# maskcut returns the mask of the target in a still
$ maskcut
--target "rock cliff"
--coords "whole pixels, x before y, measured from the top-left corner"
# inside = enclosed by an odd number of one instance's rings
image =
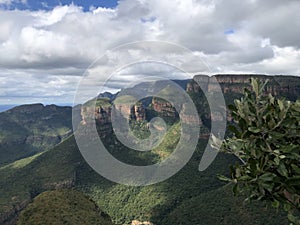
[[[154,224],[148,221],[142,222],[137,220],[133,220],[131,223],[131,225],[154,225]]]
[[[119,111],[125,119],[131,120],[140,121],[146,120],[146,110],[141,103],[132,104],[128,104],[125,102],[120,102],[112,103],[110,99],[106,98],[98,98],[97,100],[92,102],[88,102],[82,106],[81,111],[81,115],[82,119],[81,123],[83,126],[88,125],[96,121],[97,125],[98,133],[100,137],[104,137],[112,133],[111,118],[112,111],[115,110]]]
[[[250,78],[257,78],[263,81],[269,80],[267,87],[267,92],[277,96],[281,95],[289,98],[293,100],[300,96],[300,77],[292,76],[283,76],[279,75],[273,76],[262,75],[252,74],[243,74],[239,75],[231,74],[224,74],[220,75],[214,75],[214,76],[218,82],[218,84],[214,82],[206,75],[195,75],[194,80],[203,84],[204,90],[209,92],[217,90],[217,85],[220,85],[221,89],[222,89],[223,93],[242,93],[245,88],[251,88],[250,83]],[[187,85],[187,92],[200,92],[200,86],[193,81]]]
[[[161,113],[165,116],[173,118],[177,117],[176,116],[176,111],[175,109],[170,102],[168,102],[162,99],[153,97],[152,102],[152,104],[153,108],[156,112]]]
[[[227,105],[232,104],[234,99],[239,98],[243,92],[245,88],[251,89],[251,78],[256,78],[262,80],[263,82],[269,80],[266,87],[267,93],[271,93],[273,95],[287,98],[291,100],[297,100],[300,96],[300,77],[292,76],[272,76],[252,74],[243,74],[239,75],[233,74],[224,74],[220,75],[214,75],[215,80],[206,75],[196,75],[193,80],[188,83],[186,91],[192,95],[199,94],[203,91],[208,92],[214,92],[218,90],[218,86],[220,87],[224,95],[225,100]],[[206,119],[214,121],[221,121],[224,119],[222,115],[215,112],[212,119],[209,113],[206,117]],[[231,121],[232,118],[228,110],[227,113],[227,121]],[[202,90],[198,84],[201,83]],[[217,82],[214,81],[217,80]]]

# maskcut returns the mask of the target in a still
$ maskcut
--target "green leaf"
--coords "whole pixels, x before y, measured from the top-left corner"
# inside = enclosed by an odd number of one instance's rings
[[[277,170],[282,176],[287,177],[288,177],[288,172],[284,164],[284,163],[281,162],[278,167]]]
[[[258,95],[259,97],[259,89],[258,80],[253,78],[251,78],[251,84],[254,91],[257,97]]]
[[[272,206],[275,208],[279,208],[280,204],[280,202],[276,200],[275,199],[272,203]]]
[[[280,110],[283,111],[284,110],[284,106],[283,101],[282,101],[278,99],[277,102]]]
[[[257,133],[261,132],[261,129],[260,129],[256,127],[249,127],[248,130],[253,133]]]
[[[288,178],[286,182],[286,183],[291,186],[299,186],[300,188],[300,176],[295,176],[291,178]]]
[[[293,215],[294,214],[289,213],[288,216],[289,221],[296,225],[299,225],[300,223],[300,219]]]
[[[229,178],[222,175],[218,175],[218,179],[220,179],[222,181],[228,182],[232,182],[232,179]]]
[[[291,164],[292,169],[298,174],[300,175],[300,170],[299,166],[295,165],[296,164]]]
[[[279,165],[280,164],[280,160],[278,156],[277,155],[274,159],[275,165]]]
[[[276,175],[269,172],[267,172],[265,173],[259,177],[259,179],[265,182],[273,181],[273,180],[276,176]]]

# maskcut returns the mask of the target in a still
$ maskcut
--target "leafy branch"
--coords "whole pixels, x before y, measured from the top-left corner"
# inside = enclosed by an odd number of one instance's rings
[[[288,213],[288,218],[291,224],[300,224],[299,213],[300,215],[300,118],[300,100],[293,102],[288,101],[284,99],[277,99],[270,94],[266,95],[264,92],[267,82],[263,84],[258,79],[252,79],[251,81],[253,92],[246,89],[243,97],[239,100],[235,100],[235,104],[229,107],[235,123],[229,126],[232,136],[226,139],[221,146],[221,150],[226,153],[235,155],[242,163],[231,166],[230,170],[231,178],[220,176],[222,180],[233,183],[233,190],[235,194],[246,192],[248,193],[248,200],[262,200],[271,203],[275,208],[283,207]]]

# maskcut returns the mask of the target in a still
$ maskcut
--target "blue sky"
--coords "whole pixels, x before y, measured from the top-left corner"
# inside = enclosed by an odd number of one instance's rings
[[[88,11],[91,7],[96,7],[115,8],[117,5],[117,0],[40,0],[42,1],[34,0],[27,0],[26,4],[21,1],[14,1],[8,6],[4,6],[8,9],[16,9],[25,10],[23,9],[32,10],[50,10],[54,8],[55,6],[64,5],[68,5],[72,4],[77,5],[83,7],[84,11]]]

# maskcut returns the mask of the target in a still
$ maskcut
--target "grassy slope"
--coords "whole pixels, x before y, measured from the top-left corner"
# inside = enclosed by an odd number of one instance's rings
[[[68,189],[63,189],[65,190],[48,191],[41,194],[34,199],[32,203],[27,206],[25,210],[21,214],[17,223],[19,225],[35,225],[42,224],[46,225],[53,224],[58,225],[65,224],[72,225],[76,224],[89,225],[91,224],[96,225],[114,225],[108,215],[99,210],[93,201],[89,200],[86,196],[81,193],[80,192]]]
[[[9,166],[1,169],[0,174],[3,179],[0,180],[1,208],[3,210],[5,205],[10,205],[11,199],[15,199],[15,203],[20,202],[29,195],[37,194],[47,189],[47,184],[62,181],[68,179],[72,179],[76,170],[76,189],[88,194],[97,204],[102,209],[109,214],[116,223],[129,223],[131,220],[136,219],[144,221],[149,220],[157,224],[172,225],[177,223],[173,222],[179,220],[176,216],[180,216],[181,220],[181,224],[200,224],[208,216],[213,217],[215,210],[226,213],[228,213],[226,218],[232,218],[232,221],[246,221],[242,224],[253,224],[252,221],[257,220],[257,224],[265,224],[265,217],[270,220],[274,217],[278,221],[278,225],[286,223],[279,220],[269,211],[264,212],[263,216],[259,217],[262,207],[258,207],[246,208],[240,208],[242,202],[221,193],[223,184],[216,178],[216,174],[223,173],[228,170],[228,164],[233,162],[232,158],[219,154],[217,158],[207,171],[201,172],[197,171],[202,152],[203,147],[207,143],[203,140],[198,143],[198,149],[189,163],[177,174],[171,178],[161,183],[144,187],[130,187],[113,183],[103,178],[92,170],[83,160],[78,150],[73,137],[71,137],[53,149],[42,154],[35,158],[28,159],[28,164],[24,163],[22,167],[15,166]],[[227,207],[235,209],[230,212],[226,211]],[[235,222],[224,223],[220,222],[219,224],[235,224]],[[213,219],[208,223],[203,224],[215,224]],[[172,141],[164,143],[174,144]]]
[[[12,204],[15,205],[48,189],[52,184],[64,181],[73,178],[76,166],[82,159],[77,149],[75,141],[72,136],[53,149],[45,152],[34,158],[30,157],[1,168],[0,171],[0,213],[12,208]],[[23,166],[15,166],[19,164]]]

